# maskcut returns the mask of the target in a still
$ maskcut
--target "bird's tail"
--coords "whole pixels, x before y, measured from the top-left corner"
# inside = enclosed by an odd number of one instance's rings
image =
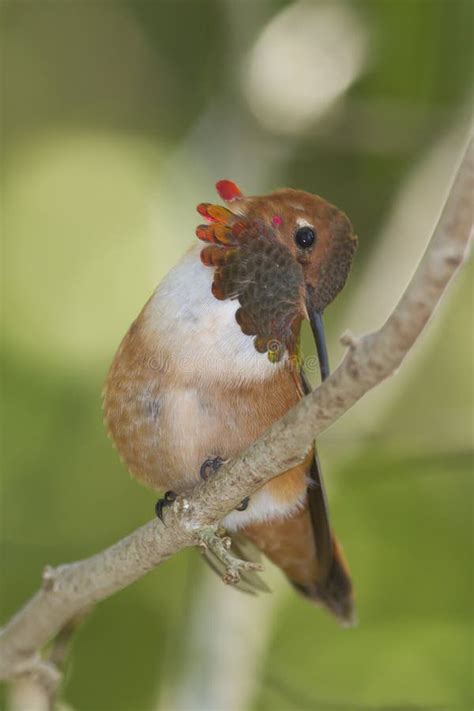
[[[276,565],[282,570],[296,589],[311,601],[324,607],[337,617],[340,623],[346,625],[354,624],[355,616],[353,587],[348,567],[337,539],[332,536],[332,559],[323,574],[318,563],[317,546],[315,541],[312,518],[307,506],[290,517],[263,523],[252,524],[246,527],[243,533]]]

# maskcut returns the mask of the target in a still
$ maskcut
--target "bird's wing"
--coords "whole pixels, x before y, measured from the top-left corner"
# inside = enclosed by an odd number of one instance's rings
[[[226,208],[202,203],[197,210],[211,223],[197,227],[196,233],[199,238],[210,243],[201,251],[201,260],[207,266],[215,268],[212,291],[217,300],[238,299],[240,306],[236,313],[236,319],[243,333],[253,337],[256,351],[268,354],[269,360],[276,362],[281,359],[286,350],[291,354],[295,352],[300,323],[305,313],[305,287],[302,267],[294,258],[289,249],[277,239],[272,229],[262,222],[256,221],[250,222],[236,215]]]
[[[326,581],[331,569],[333,558],[333,538],[330,525],[329,510],[320,461],[315,447],[314,456],[309,470],[310,483],[307,490],[308,504],[316,548],[318,563],[318,579],[322,582]],[[300,372],[303,392],[306,396],[312,389],[310,384],[303,371]]]

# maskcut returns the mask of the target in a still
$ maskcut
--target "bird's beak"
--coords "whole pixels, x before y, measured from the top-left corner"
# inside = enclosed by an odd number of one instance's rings
[[[311,302],[310,294],[308,294],[306,301],[306,306],[309,319],[316,345],[320,369],[321,379],[323,381],[330,375],[330,369],[323,322],[322,312],[315,309]]]

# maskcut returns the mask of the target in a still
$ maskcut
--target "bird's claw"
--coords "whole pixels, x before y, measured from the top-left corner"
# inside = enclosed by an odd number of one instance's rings
[[[225,460],[218,456],[208,458],[201,464],[200,471],[200,477],[203,481],[207,481],[211,475],[217,472],[220,467],[221,467]]]
[[[166,506],[170,506],[177,498],[177,494],[172,491],[167,491],[162,498],[157,501],[155,507],[155,511],[156,515],[162,523],[164,523],[163,518],[163,510]]]
[[[200,471],[200,476],[201,480],[206,481],[209,479],[212,474],[215,474],[225,461],[221,457],[217,456],[208,458],[201,464]],[[247,508],[251,497],[245,497],[240,504],[236,508],[237,511],[245,511]]]
[[[248,497],[247,495],[236,508],[237,511],[245,511],[248,507],[250,499],[249,495]]]

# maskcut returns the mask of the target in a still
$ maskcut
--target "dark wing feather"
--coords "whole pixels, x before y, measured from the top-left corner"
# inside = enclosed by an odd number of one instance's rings
[[[331,570],[333,559],[333,540],[330,523],[328,505],[320,461],[316,449],[310,470],[310,484],[308,488],[308,504],[312,525],[318,562],[318,583],[323,583],[327,580]],[[303,391],[306,395],[310,393],[312,389],[310,384],[303,371],[301,371],[301,378]]]
[[[311,465],[310,472],[310,484],[308,488],[308,506],[310,514],[316,548],[316,553],[318,561],[318,582],[324,583],[327,579],[331,569],[333,558],[333,539],[330,525],[328,504],[324,484],[321,467],[317,453],[315,452],[314,459]]]

